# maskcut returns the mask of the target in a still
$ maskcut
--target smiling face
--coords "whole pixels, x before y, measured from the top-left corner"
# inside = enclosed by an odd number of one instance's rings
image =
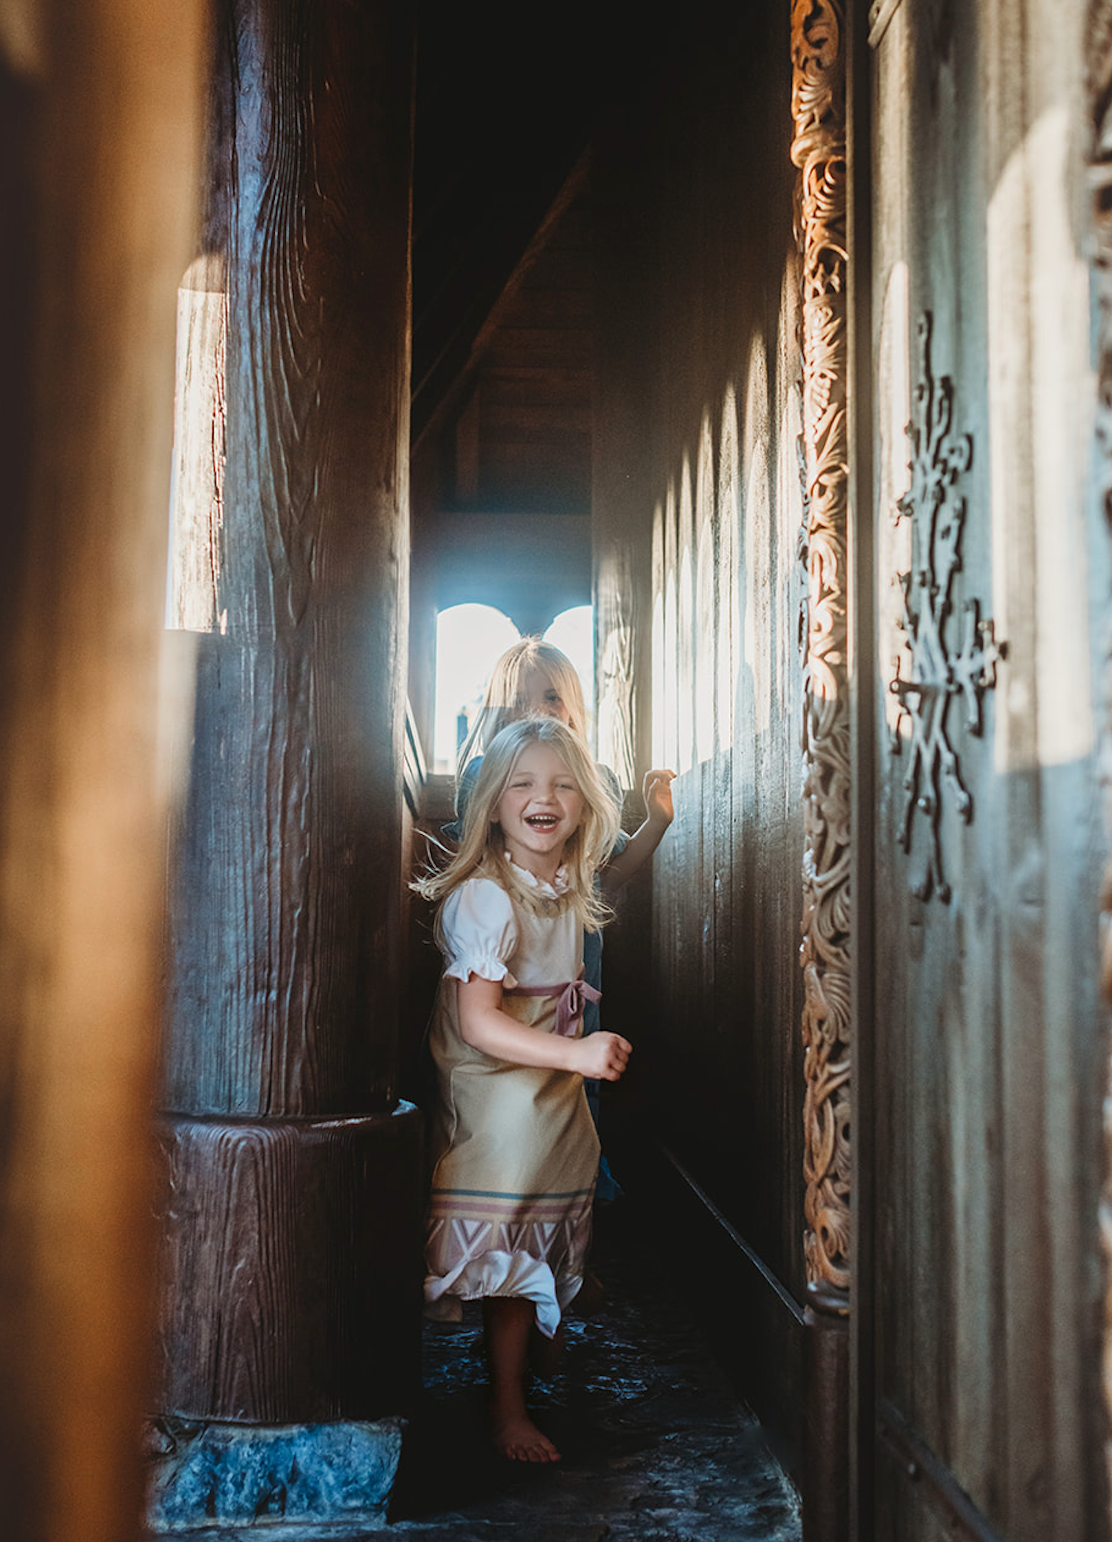
[[[554,879],[563,857],[564,847],[579,825],[584,809],[584,800],[575,777],[558,752],[550,744],[535,740],[526,746],[518,757],[493,816],[502,829],[508,855],[517,865],[550,882]]]

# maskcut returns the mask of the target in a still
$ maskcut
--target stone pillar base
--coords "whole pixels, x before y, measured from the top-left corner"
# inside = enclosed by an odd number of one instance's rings
[[[228,1525],[319,1524],[339,1521],[362,1525],[383,1524],[400,1457],[404,1422],[394,1417],[377,1421],[258,1427],[219,1423],[195,1424],[169,1420],[156,1427],[155,1444],[161,1448],[154,1458],[148,1486],[147,1524],[153,1533],[164,1534]]]

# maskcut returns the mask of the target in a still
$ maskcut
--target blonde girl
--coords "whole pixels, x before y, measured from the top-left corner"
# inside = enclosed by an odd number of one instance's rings
[[[601,926],[607,911],[592,878],[617,838],[617,811],[581,741],[557,719],[528,719],[508,725],[489,744],[466,812],[459,851],[445,869],[415,885],[429,899],[440,900],[436,936],[445,960],[430,1040],[438,1078],[425,1284],[426,1300],[438,1316],[458,1315],[460,1300],[482,1299],[491,1382],[491,1429],[496,1448],[509,1459],[543,1463],[559,1460],[559,1452],[528,1416],[524,1386],[531,1337],[554,1340],[563,1311],[581,1287],[588,1240],[599,1145],[584,1093],[584,1077],[618,1080],[632,1048],[623,1037],[606,1032],[582,1038],[582,940]]]
[[[490,741],[509,723],[530,716],[553,716],[568,725],[583,743],[587,744],[587,714],[579,675],[562,650],[536,636],[525,636],[510,647],[497,661],[492,671],[480,710],[460,751],[457,770],[460,778],[475,758],[482,755]]]
[[[550,716],[564,723],[586,747],[586,713],[579,675],[563,651],[533,635],[519,639],[496,661],[478,716],[460,752],[456,795],[457,821],[444,827],[444,834],[455,841],[461,837],[463,816],[477,780],[485,746],[507,724],[526,717]],[[673,819],[672,771],[654,769],[646,773],[641,787],[647,818],[631,836],[621,831],[597,880],[604,893],[614,894],[652,855]],[[602,985],[602,934],[588,930],[584,937],[585,980],[594,989],[584,1006],[584,1034],[597,1032],[600,1022],[596,996]],[[621,1192],[604,1155],[600,1160],[596,1197],[603,1202],[617,1198]],[[596,768],[617,810],[622,808],[622,793],[614,772],[605,766]],[[602,1301],[602,1286],[592,1275],[579,1304],[587,1312]],[[587,1089],[593,1116],[598,1119],[598,1086],[592,1082]]]
[[[525,636],[504,652],[495,664],[478,714],[460,751],[457,770],[456,823],[445,826],[445,834],[457,841],[461,836],[464,813],[476,782],[486,746],[508,724],[527,717],[550,716],[562,722],[587,746],[587,717],[581,683],[575,667],[560,649],[536,636]],[[671,786],[675,774],[669,770],[653,769],[645,773],[641,787],[647,818],[632,835],[620,832],[601,875],[603,888],[611,893],[624,884],[655,851],[674,816]],[[623,795],[614,773],[607,767],[595,767],[608,793],[620,811]],[[595,958],[600,972],[601,958],[597,944],[588,947],[587,979],[593,979]]]

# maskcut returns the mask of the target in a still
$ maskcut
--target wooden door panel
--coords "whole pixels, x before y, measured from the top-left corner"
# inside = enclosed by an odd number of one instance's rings
[[[1107,1534],[1100,1452],[1097,1201],[1105,1020],[1095,983],[1100,833],[1092,680],[1103,651],[1092,574],[1107,570],[1107,541],[1085,489],[1088,299],[1068,214],[1072,112],[1084,6],[1026,0],[1007,21],[991,7],[902,0],[873,31],[872,118],[873,590],[874,934],[869,938],[875,1009],[873,1357],[878,1428],[875,1474],[876,1538],[915,1542],[951,1535],[1068,1542]]]

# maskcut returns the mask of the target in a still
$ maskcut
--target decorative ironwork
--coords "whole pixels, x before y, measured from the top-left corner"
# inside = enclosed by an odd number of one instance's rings
[[[849,924],[850,794],[847,646],[846,536],[848,485],[846,249],[845,53],[842,5],[835,0],[795,0],[791,11],[793,162],[801,171],[797,191],[796,232],[802,263],[803,442],[805,483],[802,551],[807,573],[806,615],[802,638],[804,697],[803,748],[805,833],[801,961],[806,985],[802,1025],[805,1083],[805,1256],[809,1281],[848,1290],[850,1279],[850,1045]]]
[[[932,316],[925,312],[918,325],[920,366],[909,436],[912,445],[911,486],[893,510],[894,520],[909,519],[912,532],[911,568],[896,576],[902,599],[899,626],[907,641],[904,657],[897,657],[890,687],[900,706],[891,741],[893,753],[903,753],[902,728],[910,728],[909,765],[902,782],[906,797],[901,838],[904,851],[911,853],[914,814],[918,810],[928,818],[930,847],[923,872],[912,884],[912,893],[925,901],[933,893],[946,902],[952,893],[943,871],[941,846],[942,786],[949,787],[957,813],[967,822],[972,816],[972,798],[961,776],[958,757],[950,739],[949,718],[952,699],[960,695],[965,705],[965,728],[976,736],[982,730],[981,701],[983,692],[996,684],[996,663],[1006,655],[1006,645],[995,640],[993,621],[981,621],[978,600],[969,600],[963,606],[960,645],[956,653],[950,646],[953,578],[961,566],[961,545],[967,505],[956,489],[960,478],[972,466],[972,436],[953,433],[953,387],[949,377],[934,378],[931,361]]]
[[[1112,530],[1112,0],[1091,0],[1086,26],[1085,53],[1089,115],[1089,146],[1087,172],[1090,193],[1089,248],[1096,313],[1096,369],[1098,386],[1095,419],[1096,471],[1103,510]],[[1112,1100],[1105,1098],[1105,1175],[1099,1215],[1106,1276],[1103,1367],[1104,1396],[1107,1415],[1112,1419],[1112,1111]],[[1105,1000],[1112,1006],[1112,861],[1105,869],[1101,908],[1102,938],[1101,978]],[[1112,832],[1112,780],[1106,777],[1104,791],[1106,832]],[[1112,711],[1103,724],[1104,763],[1107,767],[1112,738]],[[1105,660],[1105,702],[1112,705],[1112,657]]]

